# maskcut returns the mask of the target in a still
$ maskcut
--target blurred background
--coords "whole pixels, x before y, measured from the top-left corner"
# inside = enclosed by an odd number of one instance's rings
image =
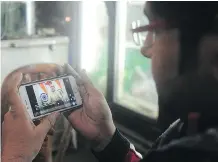
[[[8,73],[19,67],[27,64],[44,62],[49,63],[57,63],[61,64],[68,63],[73,67],[85,68],[92,81],[99,90],[103,92],[111,108],[115,122],[120,131],[124,134],[135,144],[136,148],[144,154],[158,135],[160,130],[156,127],[156,119],[158,115],[157,98],[156,91],[151,72],[151,61],[140,54],[140,47],[134,43],[131,31],[131,24],[135,21],[141,24],[146,24],[149,22],[143,14],[143,10],[145,2],[139,1],[37,1],[1,1],[1,84]],[[82,162],[95,160],[88,148],[86,140],[74,131],[70,131],[72,139],[66,144],[67,148],[64,157],[64,161],[68,161],[73,158]],[[58,150],[65,127],[62,120],[57,128],[55,132],[59,135],[54,136],[52,144],[54,155]],[[137,35],[140,42],[144,39],[143,35]]]

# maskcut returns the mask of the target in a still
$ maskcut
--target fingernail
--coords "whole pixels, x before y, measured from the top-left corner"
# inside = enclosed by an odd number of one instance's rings
[[[31,69],[35,69],[36,66],[34,65],[29,65],[29,67],[27,68]]]
[[[64,73],[68,73],[70,68],[69,64],[65,63],[63,67],[63,71]]]
[[[23,78],[23,73],[20,73],[17,78],[17,79],[20,83],[20,85]]]
[[[69,68],[69,64],[65,63],[64,66],[64,68],[67,68],[65,69]]]
[[[58,75],[54,72],[52,72],[52,77],[56,77]]]
[[[55,118],[58,118],[60,114],[60,112],[54,112],[53,115]]]
[[[57,67],[57,72],[56,70],[57,75],[63,75],[64,71],[64,66],[61,65]]]
[[[84,69],[82,69],[82,72],[86,74],[86,70]]]
[[[26,82],[27,80],[27,82],[31,81],[31,78],[29,74],[23,74],[23,76]]]
[[[22,80],[23,76],[23,74],[21,73],[17,73],[13,76],[15,80]]]

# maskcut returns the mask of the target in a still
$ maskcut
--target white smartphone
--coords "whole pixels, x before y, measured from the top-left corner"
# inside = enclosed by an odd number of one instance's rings
[[[53,112],[57,111],[62,112],[72,109],[76,109],[81,107],[82,105],[82,99],[79,92],[78,87],[75,80],[73,76],[69,75],[64,75],[66,76],[61,76],[59,77],[42,80],[25,84],[22,84],[19,88],[19,93],[21,97],[23,102],[26,106],[28,112],[32,120],[38,119],[42,117],[46,116]]]

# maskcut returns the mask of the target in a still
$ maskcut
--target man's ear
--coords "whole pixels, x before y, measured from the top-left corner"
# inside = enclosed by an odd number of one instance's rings
[[[204,37],[200,43],[199,50],[199,67],[200,73],[207,73],[211,74],[218,79],[218,35],[212,35]]]

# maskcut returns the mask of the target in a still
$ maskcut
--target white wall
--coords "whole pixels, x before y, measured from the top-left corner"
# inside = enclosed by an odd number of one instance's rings
[[[68,39],[65,37],[53,37],[55,38],[32,39],[28,40],[2,41],[1,44],[1,83],[8,74],[15,69],[22,66],[35,63],[56,63],[63,64],[68,62]],[[16,45],[16,48],[9,48],[12,42]],[[49,49],[49,45],[53,45],[53,50]]]

